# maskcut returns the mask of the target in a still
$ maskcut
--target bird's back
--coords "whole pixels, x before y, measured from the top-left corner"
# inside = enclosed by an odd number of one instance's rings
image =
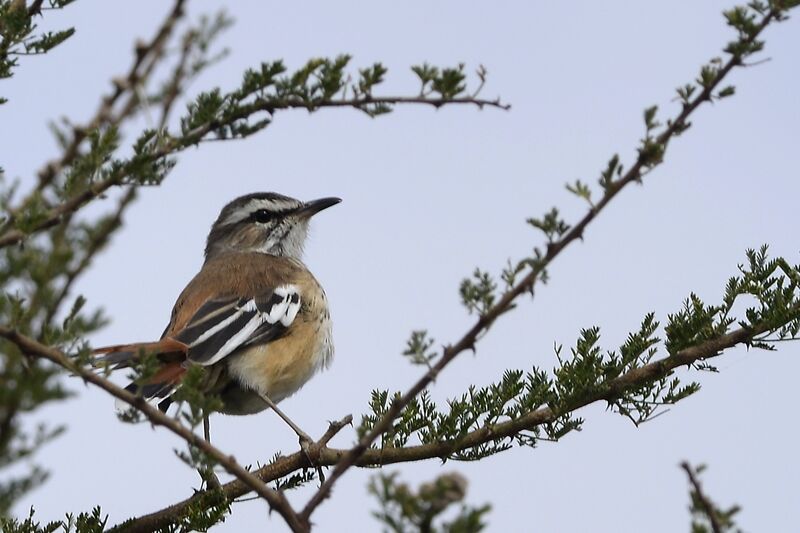
[[[301,298],[305,293],[310,296],[322,290],[319,284],[303,263],[296,259],[254,252],[238,252],[232,251],[216,255],[207,261],[201,270],[189,283],[179,296],[173,309],[170,323],[161,338],[170,337],[185,328],[196,312],[206,301],[237,296],[251,296],[287,284],[297,285],[301,291]]]

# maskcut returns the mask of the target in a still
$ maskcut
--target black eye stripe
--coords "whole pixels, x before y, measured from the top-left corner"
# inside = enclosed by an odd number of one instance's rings
[[[277,217],[279,213],[267,210],[268,209],[260,209],[255,211],[250,214],[250,220],[261,223],[265,223],[269,222]]]

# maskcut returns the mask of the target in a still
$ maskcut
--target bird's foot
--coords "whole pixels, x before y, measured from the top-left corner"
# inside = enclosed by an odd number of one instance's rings
[[[315,469],[320,483],[325,482],[325,476],[321,466],[318,464],[319,454],[319,446],[314,446],[316,444],[310,436],[299,430],[298,435],[300,448],[309,465]]]

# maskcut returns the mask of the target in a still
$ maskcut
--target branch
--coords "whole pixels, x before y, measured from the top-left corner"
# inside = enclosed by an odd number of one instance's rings
[[[161,103],[162,111],[161,118],[157,129],[162,130],[166,127],[170,113],[175,102],[178,97],[182,92],[181,86],[186,76],[186,69],[193,47],[193,35],[190,30],[183,38],[179,59],[166,85],[163,99]]]
[[[681,468],[685,471],[693,488],[692,499],[696,501],[701,511],[708,519],[712,529],[713,533],[723,533],[724,531],[718,519],[718,512],[715,506],[708,498],[703,491],[702,486],[696,477],[694,469],[685,461],[680,464]]]
[[[112,233],[122,225],[122,217],[125,211],[136,197],[136,188],[130,187],[118,201],[117,205],[110,217],[102,220],[100,226],[95,229],[78,264],[64,273],[66,278],[54,299],[47,307],[46,313],[42,323],[42,331],[50,325],[64,300],[68,295],[74,283],[86,270],[90,266],[95,256],[107,243]]]
[[[25,354],[47,360],[81,377],[85,381],[97,386],[117,398],[127,403],[143,414],[155,426],[162,426],[181,438],[190,445],[202,451],[245,485],[267,501],[271,508],[279,513],[294,531],[308,531],[308,526],[302,523],[283,494],[268,487],[253,474],[238,464],[233,456],[227,455],[202,438],[194,434],[191,430],[146,402],[141,396],[137,396],[117,386],[92,370],[77,365],[60,351],[44,345],[8,327],[0,326],[0,335],[13,343]]]
[[[162,98],[147,95],[144,87],[166,54],[167,36],[164,27],[148,45],[141,43],[137,45],[138,57],[150,56],[141,62],[138,72],[132,67],[125,83],[129,85],[138,79],[138,84],[130,89],[126,101],[115,107],[109,96],[104,99],[108,110],[104,123],[109,126],[117,126],[147,107],[155,108],[158,128],[162,129],[169,120],[175,108],[173,104],[193,78],[225,53],[210,59],[205,58],[207,48],[213,38],[227,26],[227,19],[219,15],[207,28],[204,21],[198,28],[192,27],[187,29],[181,40],[182,46],[177,63],[168,79],[168,97]],[[38,284],[31,298],[31,308],[42,307],[44,311],[39,326],[42,332],[49,328],[75,283],[87,270],[92,263],[95,255],[105,246],[115,231],[121,227],[123,214],[132,204],[137,195],[136,187],[128,187],[116,201],[116,206],[106,215],[97,220],[96,228],[82,222],[78,229],[86,234],[84,242],[70,244],[73,240],[69,235],[75,211],[64,215],[50,236],[54,255],[57,247],[72,248],[75,256],[63,271],[52,278],[51,282]],[[78,153],[79,140],[73,139],[76,158],[84,157],[85,153]],[[173,9],[168,18],[174,22],[177,13]],[[198,62],[187,69],[187,64],[190,59]],[[92,120],[99,125],[101,112]],[[85,132],[89,125],[75,128]],[[38,189],[30,193],[35,194]]]
[[[66,279],[53,301],[47,308],[42,327],[47,327],[52,321],[76,280],[82,275],[91,264],[94,257],[107,243],[112,234],[121,226],[123,214],[136,198],[137,191],[136,187],[131,186],[117,202],[116,208],[112,212],[111,216],[101,221],[101,226],[95,229],[81,259],[77,265],[65,272]],[[173,104],[181,93],[182,84],[189,82],[192,73],[187,72],[186,65],[194,46],[194,31],[190,29],[184,37],[180,58],[169,79],[167,97],[159,102],[159,129],[162,129],[169,120],[173,110]],[[112,122],[118,124],[131,114],[139,102],[139,92],[133,92],[125,105]],[[145,73],[139,76],[140,81],[147,79],[161,56],[164,48],[163,44],[157,47],[159,51],[153,51],[153,58],[149,63]],[[60,221],[64,227],[69,223],[69,215],[65,215]],[[172,16],[176,14],[173,9]],[[163,35],[163,31],[157,34]],[[151,43],[151,49],[155,46]]]
[[[37,172],[38,180],[37,185],[17,207],[10,209],[2,227],[7,230],[12,226],[16,217],[28,207],[53,181],[63,169],[70,165],[81,155],[80,147],[89,133],[102,125],[118,125],[134,111],[138,100],[135,88],[147,79],[162,55],[166,44],[178,21],[183,17],[186,0],[175,0],[172,8],[163,21],[153,38],[147,42],[137,42],[134,59],[125,77],[114,79],[114,88],[111,93],[102,98],[99,106],[92,119],[80,126],[72,126],[72,137],[60,157],[50,160]],[[123,110],[113,117],[113,110],[117,102],[127,93],[131,94]],[[37,9],[42,5],[40,0]],[[30,6],[34,8],[35,3]]]
[[[259,479],[272,480],[309,465],[309,459],[299,453],[280,459],[258,471],[257,477],[243,469],[229,457],[231,465],[219,460],[215,454],[225,457],[221,452],[193,434],[189,429],[164,415],[138,398],[117,387],[93,372],[79,367],[58,351],[46,347],[6,327],[0,327],[0,334],[18,345],[23,351],[52,361],[136,407],[156,425],[163,425],[220,462],[238,479],[226,485],[223,490],[255,490],[279,511],[294,531],[308,530],[310,515],[328,495],[336,480],[353,465],[380,464],[447,456],[457,450],[470,448],[478,444],[516,435],[521,431],[554,421],[565,414],[596,401],[613,399],[623,392],[668,374],[676,367],[719,354],[723,348],[752,341],[754,336],[771,330],[767,324],[737,330],[636,369],[606,383],[598,392],[555,409],[544,407],[529,412],[518,418],[478,429],[459,439],[403,448],[377,450],[372,448],[373,442],[390,427],[397,416],[459,354],[474,348],[477,341],[501,315],[513,308],[516,298],[531,290],[562,250],[578,238],[582,238],[584,229],[621,190],[633,181],[638,181],[662,160],[640,150],[639,158],[625,174],[604,183],[604,195],[576,225],[549,243],[545,254],[527,263],[530,270],[521,282],[511,287],[497,302],[483,313],[472,328],[456,343],[445,348],[436,364],[413,386],[393,403],[387,412],[354,448],[347,450],[330,449],[322,443],[316,465],[336,465],[331,477],[325,481],[300,514],[296,514],[282,495],[262,485]],[[214,119],[176,137],[160,136],[158,146],[144,154],[148,161],[158,161],[206,139],[206,134],[222,131],[237,120],[261,111],[273,114],[277,109],[336,107],[347,106],[361,108],[377,104],[424,103],[438,107],[448,103],[465,103],[503,107],[500,103],[469,98],[450,99],[408,98],[377,98],[367,95],[345,100],[321,100],[317,101],[257,99],[220,120]],[[0,234],[0,247],[20,242],[29,234],[59,224],[82,206],[112,186],[122,184],[134,169],[130,161],[113,168],[107,177],[49,210],[43,220],[26,233],[10,228]],[[646,141],[657,145],[662,156],[669,141],[689,127],[688,118],[703,101],[711,101],[713,92],[722,80],[749,53],[732,53],[730,60],[712,72],[699,95],[685,102],[682,111],[658,136]],[[765,14],[753,32],[739,42],[753,44],[760,33],[771,21],[780,18],[780,8],[774,8]],[[238,467],[243,473],[243,477],[229,469]],[[122,526],[136,525],[144,517]],[[174,516],[159,519],[171,520]]]
[[[422,391],[429,386],[451,361],[464,351],[473,350],[479,337],[488,330],[499,317],[513,308],[515,300],[521,295],[532,291],[534,285],[553,260],[570,244],[583,236],[584,229],[611,201],[625,187],[635,181],[640,181],[644,172],[661,163],[661,158],[653,159],[645,151],[640,151],[639,156],[634,164],[624,175],[607,183],[603,197],[582,219],[558,240],[549,243],[545,257],[534,263],[531,270],[519,283],[503,294],[499,301],[485,312],[473,326],[456,344],[446,347],[435,365],[398,399],[393,402],[385,414],[359,442],[341,458],[331,474],[309,501],[301,513],[302,518],[308,522],[312,513],[329,495],[334,484],[369,448],[376,439],[390,428],[403,409]],[[713,92],[729,72],[742,62],[742,54],[733,54],[726,63],[695,98],[684,105],[680,113],[654,141],[660,146],[662,157],[670,140],[688,127],[688,118],[704,102],[711,101]],[[780,16],[779,8],[774,8],[764,15],[760,23],[748,37],[741,41],[748,45],[754,43],[761,32],[774,20]]]
[[[41,14],[42,5],[44,2],[44,0],[34,0],[31,4],[27,9],[28,16],[30,17]]]
[[[554,422],[561,417],[596,402],[607,402],[620,397],[624,394],[668,375],[676,368],[720,355],[722,351],[740,344],[747,344],[756,336],[774,328],[774,324],[760,324],[750,328],[741,328],[628,372],[598,387],[597,392],[592,395],[576,401],[560,410],[543,407],[527,413],[515,419],[481,428],[470,432],[458,439],[400,448],[367,449],[355,461],[355,466],[372,468],[389,464],[446,458],[457,452],[504,438],[511,438],[523,431]],[[209,494],[204,491],[159,511],[129,520],[110,530],[119,532],[139,533],[156,531],[177,522]],[[273,481],[301,469],[313,466],[302,452],[280,458],[252,473],[264,482]],[[328,466],[340,464],[353,450],[329,448],[324,445],[319,451],[319,457],[312,457],[315,465]],[[223,485],[220,489],[229,502],[249,492],[250,488],[239,479]]]
[[[14,210],[10,219],[4,226],[5,231],[0,234],[0,248],[19,243],[26,239],[30,235],[58,225],[64,217],[76,211],[88,202],[101,195],[111,187],[123,184],[136,168],[141,168],[143,164],[155,164],[190,147],[209,140],[205,136],[229,127],[236,122],[259,112],[268,112],[270,115],[279,110],[298,109],[314,110],[322,108],[335,108],[342,107],[363,108],[367,106],[405,104],[426,104],[437,108],[451,104],[467,104],[481,107],[488,106],[503,109],[510,109],[508,105],[496,100],[486,100],[469,97],[447,98],[411,97],[393,96],[383,97],[362,96],[354,98],[335,100],[324,100],[309,102],[298,99],[259,100],[241,107],[236,113],[231,113],[222,120],[211,120],[177,137],[163,135],[163,140],[158,147],[148,152],[141,157],[132,159],[114,169],[108,177],[94,183],[87,188],[64,202],[49,209],[39,221],[26,231],[9,228],[10,222],[23,206]]]

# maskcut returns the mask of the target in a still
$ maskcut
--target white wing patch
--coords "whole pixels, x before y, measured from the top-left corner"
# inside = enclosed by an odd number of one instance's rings
[[[284,327],[288,327],[294,320],[300,308],[300,304],[299,295],[297,291],[297,287],[293,285],[285,285],[275,289],[274,294],[282,298],[280,302],[272,307],[269,313],[269,321],[272,323],[280,322]]]

